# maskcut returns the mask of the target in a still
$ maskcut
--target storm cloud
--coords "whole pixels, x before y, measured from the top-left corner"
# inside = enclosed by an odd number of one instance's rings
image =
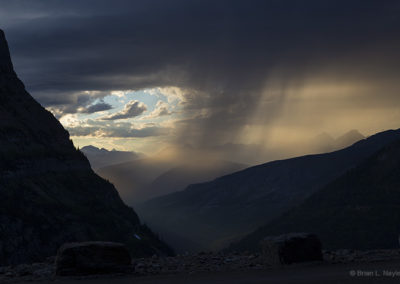
[[[110,104],[102,102],[101,102],[89,106],[78,111],[82,113],[87,113],[89,114],[112,109],[112,107]]]
[[[176,122],[176,141],[208,147],[251,137],[252,141],[237,141],[245,143],[264,143],[282,136],[294,138],[291,134],[305,128],[336,130],[342,127],[357,128],[366,133],[394,126],[388,121],[399,118],[393,110],[400,107],[398,68],[400,60],[400,3],[396,1],[297,1],[293,0],[267,1],[156,1],[90,0],[79,1],[1,1],[0,24],[8,38],[16,70],[34,97],[47,107],[57,107],[62,112],[77,112],[79,106],[88,107],[93,99],[84,101],[84,91],[97,92],[96,99],[102,98],[114,90],[135,90],[159,87],[176,87],[186,91],[182,102],[184,118]],[[107,119],[118,119],[143,113],[138,111],[110,115]],[[391,113],[390,118],[383,118],[382,113]]]

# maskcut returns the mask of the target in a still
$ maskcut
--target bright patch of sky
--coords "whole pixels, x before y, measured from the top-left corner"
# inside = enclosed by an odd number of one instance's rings
[[[112,106],[112,109],[91,113],[80,112],[73,114],[67,114],[60,119],[61,123],[67,128],[80,127],[89,128],[95,125],[102,125],[106,127],[117,128],[129,123],[132,127],[139,129],[149,127],[166,127],[170,129],[174,128],[174,121],[181,118],[181,103],[183,99],[182,92],[179,88],[171,87],[166,88],[155,88],[136,91],[131,90],[123,91],[113,91],[108,95],[102,98],[94,100],[89,106],[99,104],[108,104]],[[73,136],[72,138],[76,146],[82,147],[88,145],[93,145],[110,149],[142,151],[145,152],[154,151],[155,145],[161,146],[169,138],[165,136],[143,137],[101,137],[91,132],[88,136]],[[133,101],[136,101],[145,104],[147,110],[141,114],[130,118],[110,120],[103,120],[102,118],[111,116],[124,110],[126,105]],[[150,140],[153,147],[149,149],[148,147]]]
[[[102,99],[98,99],[93,102],[92,105],[102,102],[110,104],[113,108],[107,111],[98,112],[90,114],[82,113],[78,114],[78,119],[98,119],[105,115],[105,114],[110,115],[123,110],[126,104],[133,100],[136,100],[143,103],[147,106],[147,111],[141,115],[137,117],[125,120],[127,121],[138,120],[140,117],[143,122],[162,122],[166,118],[160,117],[145,118],[149,114],[156,108],[157,103],[161,101],[167,104],[171,112],[175,112],[178,111],[180,99],[175,99],[171,100],[167,95],[163,93],[163,89],[157,88],[152,89],[148,89],[137,91],[113,91],[107,96]]]

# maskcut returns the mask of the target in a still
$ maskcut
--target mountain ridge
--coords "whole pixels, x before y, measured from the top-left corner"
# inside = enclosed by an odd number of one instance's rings
[[[89,162],[83,154],[74,147],[68,133],[54,116],[31,97],[13,69],[7,42],[3,31],[0,30],[0,233],[0,265],[18,264],[26,262],[43,261],[46,257],[54,255],[60,245],[66,242],[95,240],[104,241],[116,241],[126,243],[134,256],[158,254],[173,254],[170,248],[153,234],[148,227],[142,225],[135,211],[124,204],[114,186],[98,176],[91,170]],[[134,233],[142,237],[141,241],[135,238]]]
[[[294,231],[312,231],[320,237],[326,249],[337,249],[341,248],[358,249],[386,249],[398,247],[400,212],[400,152],[400,138],[374,154],[355,168],[348,171],[308,198],[302,203],[251,233],[238,242],[231,245],[229,249],[240,250],[255,250],[260,240],[266,236],[286,233]]]
[[[191,183],[202,182],[213,179],[224,174],[245,168],[245,165],[227,161],[216,160],[210,161],[199,160],[180,161],[157,159],[149,157],[112,165],[96,169],[96,172],[104,178],[113,182],[124,200],[129,204],[135,205],[148,199],[163,195],[183,189]]]
[[[130,161],[141,158],[143,154],[130,151],[119,151],[114,149],[110,151],[104,148],[98,148],[91,145],[80,148],[80,151],[83,152],[88,159],[90,163],[92,168],[96,170],[100,168],[117,164]]]
[[[184,190],[176,193],[153,199],[137,206],[137,210],[147,224],[157,229],[160,235],[173,245],[173,238],[168,236],[176,235],[201,244],[197,248],[189,247],[179,248],[180,244],[175,244],[177,250],[190,250],[219,249],[240,238],[297,204],[329,182],[355,166],[381,148],[396,139],[400,138],[400,130],[389,130],[371,136],[358,142],[347,148],[329,153],[308,155],[284,160],[278,160],[248,168],[238,172],[218,178],[213,181],[189,186]]]

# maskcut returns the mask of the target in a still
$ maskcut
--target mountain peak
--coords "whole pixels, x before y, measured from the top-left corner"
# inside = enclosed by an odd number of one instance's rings
[[[92,145],[88,145],[81,148],[81,152],[83,150],[93,151],[97,151],[101,150],[97,147]]]
[[[364,137],[365,139],[365,136],[360,133],[357,129],[353,129],[351,130],[350,130],[341,136],[341,137],[346,136],[353,136]]]
[[[365,136],[361,134],[358,130],[354,129],[352,129],[336,139],[336,144],[338,149],[340,149],[348,146],[363,139],[365,139]]]
[[[13,66],[11,60],[10,54],[7,41],[5,37],[4,31],[0,29],[0,73],[6,73],[13,72]]]
[[[4,32],[0,31],[0,187],[0,266],[14,264],[43,261],[47,257],[55,254],[57,250],[63,243],[95,240],[122,242],[128,245],[133,253],[143,256],[158,253],[173,253],[146,227],[141,225],[136,213],[122,202],[118,193],[113,185],[97,176],[92,170],[86,157],[74,147],[68,133],[54,116],[31,97],[13,70],[9,51]],[[134,237],[135,233],[150,241],[141,242]]]

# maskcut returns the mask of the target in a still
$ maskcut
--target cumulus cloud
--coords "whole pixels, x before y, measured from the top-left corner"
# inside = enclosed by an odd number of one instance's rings
[[[187,94],[191,92],[189,90],[185,90],[181,88],[177,87],[170,86],[168,87],[163,87],[157,88],[160,93],[167,97],[169,103],[176,101],[180,102],[184,102],[187,95]]]
[[[132,100],[125,105],[123,110],[119,112],[100,118],[103,120],[114,120],[132,118],[138,116],[142,114],[147,110],[147,106],[143,103],[136,100]]]
[[[71,124],[67,128],[71,136],[90,137],[105,138],[103,137],[120,138],[143,138],[157,136],[164,136],[169,134],[171,129],[168,127],[162,127],[155,124],[149,124],[137,125],[129,122],[117,123],[113,121],[109,122],[90,119],[88,119],[82,122]]]
[[[89,136],[96,137],[98,132],[100,129],[99,127],[87,126],[88,127],[80,126],[72,126],[67,128],[71,136]]]
[[[173,114],[173,113],[170,109],[169,104],[161,100],[157,102],[155,107],[153,111],[148,115],[142,118],[145,119],[151,119],[163,116],[167,116]]]
[[[134,137],[138,138],[142,138],[155,136],[159,136],[166,135],[168,134],[170,130],[166,128],[156,127],[146,127],[138,129],[132,128],[111,128],[107,130],[105,130],[101,136],[104,137],[111,137],[130,138]]]
[[[104,138],[104,137],[121,138],[143,138],[147,137],[167,135],[169,133],[169,129],[165,128],[157,127],[146,127],[137,129],[133,128],[117,127],[98,127],[90,126],[86,127],[80,126],[74,127],[68,127],[68,130],[71,136],[86,136]]]
[[[104,102],[100,102],[81,109],[78,109],[78,112],[82,113],[86,113],[89,114],[112,109],[112,106],[109,104]]]
[[[164,0],[139,1],[131,0],[84,0],[80,1],[22,0],[2,2],[0,26],[5,29],[16,70],[36,99],[47,107],[56,108],[62,113],[72,113],[80,107],[85,107],[94,102],[82,93],[86,90],[96,90],[101,93],[88,95],[99,97],[114,90],[136,90],[161,87],[170,102],[174,100],[181,101],[183,119],[177,123],[176,140],[182,143],[218,145],[251,137],[254,143],[267,143],[273,133],[292,133],[288,130],[318,132],[334,125],[335,129],[342,127],[356,128],[366,134],[393,126],[399,119],[400,98],[397,91],[400,87],[398,65],[400,58],[400,16],[399,1],[348,0],[330,1],[311,0],[306,3],[294,0],[271,1],[209,0],[200,1]],[[328,95],[332,86],[356,86],[343,100],[342,88],[334,89],[336,95]]]

